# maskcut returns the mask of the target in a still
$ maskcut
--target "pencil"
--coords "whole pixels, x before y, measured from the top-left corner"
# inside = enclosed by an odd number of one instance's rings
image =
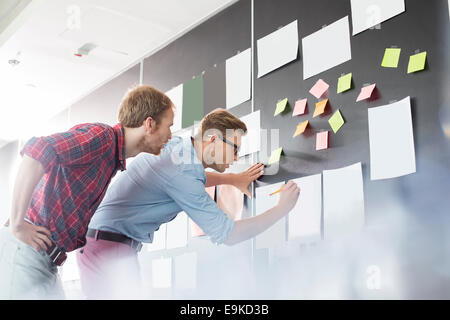
[[[280,189],[274,192],[269,194],[271,196],[282,191],[282,188],[280,188]]]

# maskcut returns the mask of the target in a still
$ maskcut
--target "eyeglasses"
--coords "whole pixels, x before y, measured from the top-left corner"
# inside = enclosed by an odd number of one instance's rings
[[[222,137],[221,136],[222,141],[234,147],[234,155],[237,156],[239,152],[240,148],[240,146],[238,146],[232,142],[231,142],[228,140]]]

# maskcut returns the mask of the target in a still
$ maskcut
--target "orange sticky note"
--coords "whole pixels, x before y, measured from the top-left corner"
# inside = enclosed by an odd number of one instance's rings
[[[329,87],[329,85],[321,79],[319,79],[309,92],[318,99],[320,99],[328,89]]]
[[[371,97],[374,90],[376,86],[376,84],[373,84],[362,88],[360,93],[356,101],[357,102],[367,99]]]
[[[304,99],[296,101],[292,116],[294,116],[303,115],[305,112],[307,104],[307,99]]]
[[[316,103],[316,107],[313,116],[313,118],[319,115],[324,113],[326,107],[328,102],[328,99],[324,99],[326,100],[318,101],[320,102]]]
[[[309,121],[307,120],[297,125],[297,128],[293,136],[293,138],[299,135],[300,134],[302,134],[306,129],[308,125]]]
[[[329,131],[323,131],[325,132],[321,132],[317,133],[316,138],[316,150],[323,150],[328,148],[328,143]]]

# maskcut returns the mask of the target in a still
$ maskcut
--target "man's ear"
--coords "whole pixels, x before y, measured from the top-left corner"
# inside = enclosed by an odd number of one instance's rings
[[[156,121],[151,117],[147,117],[144,121],[144,123],[143,123],[145,131],[149,133],[153,133],[156,128]]]

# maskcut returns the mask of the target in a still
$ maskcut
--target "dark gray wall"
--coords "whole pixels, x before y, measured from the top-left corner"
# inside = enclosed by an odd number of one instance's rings
[[[265,182],[274,182],[319,173],[325,169],[333,169],[361,161],[363,165],[367,232],[356,241],[364,242],[376,235],[378,242],[381,238],[393,240],[382,245],[383,255],[369,247],[361,247],[375,264],[391,256],[399,270],[397,278],[403,291],[397,295],[411,298],[449,296],[450,283],[448,275],[436,270],[449,267],[446,230],[449,226],[449,199],[447,195],[450,184],[449,138],[444,135],[441,124],[448,124],[449,98],[448,94],[449,28],[447,1],[440,0],[426,1],[406,0],[406,12],[381,24],[381,29],[368,30],[351,38],[352,60],[304,81],[301,46],[299,59],[255,81],[255,109],[261,109],[262,127],[269,129],[280,129],[280,137],[285,155],[280,162],[280,170],[277,175],[261,178]],[[411,95],[417,173],[394,179],[370,182],[369,142],[367,108],[388,104],[391,100],[400,100]],[[344,0],[333,1],[327,0],[306,1],[290,0],[277,1],[269,0],[257,0],[255,4],[255,40],[298,18],[300,39],[347,15],[351,18],[350,1]],[[309,119],[313,130],[329,129],[328,117],[311,119],[315,100],[308,92],[319,78],[330,84],[329,97],[332,111],[340,109],[347,122],[337,134],[330,132],[330,149],[323,152],[315,152],[315,136],[291,138],[299,119]],[[292,104],[299,98],[309,97],[309,115],[297,119],[289,115],[273,117],[273,112],[277,99],[287,97]],[[416,50],[427,51],[428,63],[425,71],[414,74],[405,74],[409,58]],[[393,45],[403,49],[398,69],[381,68],[384,49]],[[377,83],[378,98],[370,102],[355,103],[359,90],[364,83]],[[354,89],[342,94],[336,94],[337,79],[342,73],[353,72]],[[326,258],[337,256],[346,261],[352,260],[344,251],[329,249]],[[300,283],[290,280],[298,278],[286,273],[277,280],[299,287]],[[368,294],[349,289],[342,295],[357,298]],[[316,273],[333,272],[332,267],[328,270],[317,268]],[[363,261],[362,253],[355,254],[352,259]],[[344,262],[335,266],[350,269]],[[324,45],[324,50],[334,50]],[[291,259],[288,264],[293,264],[296,259]],[[304,286],[305,291],[313,287]],[[305,262],[298,257],[298,263]]]
[[[255,0],[254,5],[254,46],[257,40],[296,19],[299,21],[299,59],[259,79],[256,78],[257,70],[256,49],[254,53],[255,68],[254,109],[260,109],[263,129],[280,129],[280,139],[284,152],[277,175],[267,175],[260,179],[262,183],[271,183],[313,174],[359,162],[363,165],[366,217],[366,230],[359,238],[332,244],[326,241],[310,245],[292,243],[285,249],[247,251],[254,261],[252,297],[328,297],[323,292],[344,298],[404,298],[449,297],[449,252],[447,231],[450,225],[448,212],[449,204],[448,192],[450,183],[449,139],[442,131],[450,122],[448,61],[449,57],[449,23],[447,0],[424,1],[406,0],[406,12],[381,24],[381,29],[368,30],[351,38],[352,60],[304,81],[301,46],[302,38],[347,15],[351,21],[350,0]],[[144,67],[144,83],[166,90],[186,81],[250,46],[250,1],[240,1],[145,60]],[[401,99],[411,95],[417,167],[417,173],[394,179],[370,182],[369,142],[367,109]],[[319,153],[315,151],[315,136],[291,138],[299,119],[309,119],[314,130],[329,129],[328,117],[312,119],[315,99],[307,92],[320,77],[329,84],[330,112],[340,108],[346,120],[344,127],[336,134],[330,133],[330,149]],[[273,117],[276,101],[287,96],[292,107],[298,98],[309,98],[309,115],[293,119],[290,114]],[[365,286],[367,266],[372,264],[380,266],[385,278],[386,287],[380,291],[370,291]],[[428,52],[428,63],[425,71],[407,75],[406,70],[409,57],[418,49]],[[393,45],[403,48],[398,69],[380,67],[385,48]],[[355,103],[360,87],[366,83],[377,83],[377,100]],[[349,72],[353,72],[353,90],[339,95],[335,93],[338,76]],[[226,257],[213,248],[204,257],[199,249],[203,268],[215,268],[209,261]],[[231,110],[239,116],[249,113],[252,105],[248,102]],[[211,278],[208,286],[216,286],[219,295],[225,284]],[[200,279],[199,289],[205,288],[206,279]],[[323,50],[334,50],[325,45]]]

